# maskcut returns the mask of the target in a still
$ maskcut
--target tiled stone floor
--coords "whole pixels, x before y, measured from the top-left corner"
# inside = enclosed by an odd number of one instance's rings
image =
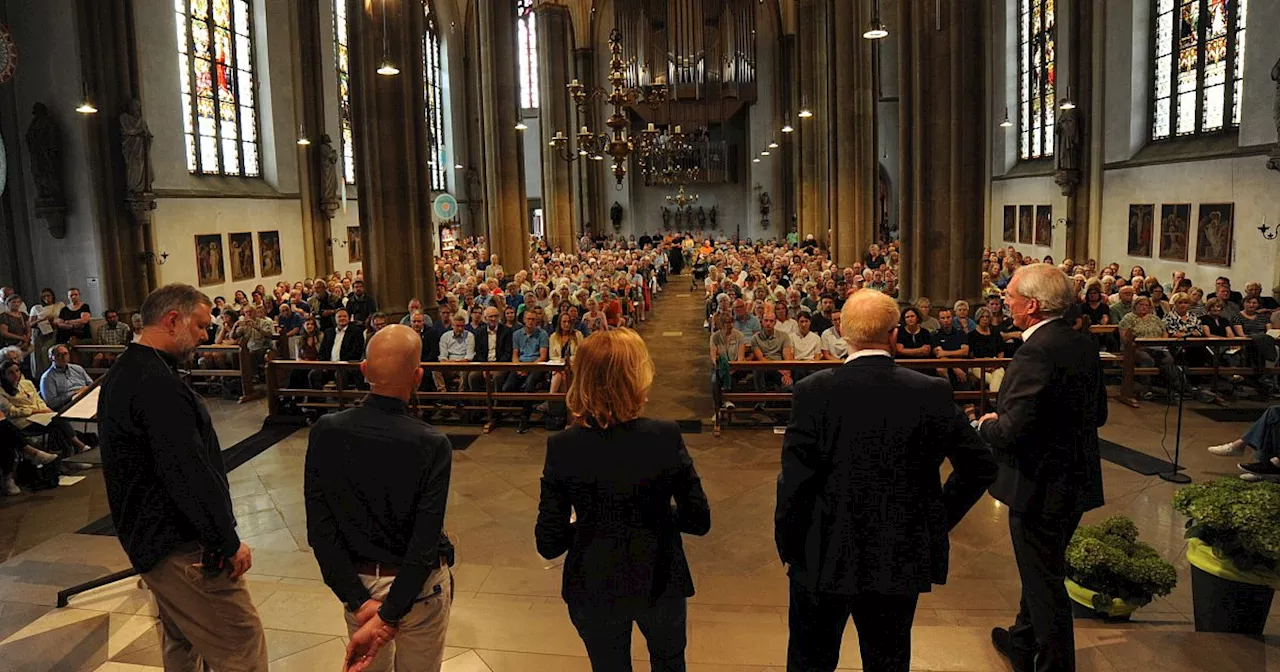
[[[584,672],[590,668],[558,594],[561,564],[542,560],[534,551],[533,528],[545,437],[539,429],[523,437],[504,426],[455,455],[447,525],[458,540],[457,595],[449,630],[446,672]],[[127,566],[115,539],[69,533],[106,512],[99,474],[94,471],[84,483],[45,494],[0,501],[0,549],[9,559],[0,566],[0,672],[49,670],[131,672],[159,669],[159,639],[151,598],[131,579],[76,597],[67,609],[52,609],[58,589]],[[767,429],[734,429],[717,438],[707,433],[685,435],[713,507],[713,529],[706,537],[685,540],[698,592],[690,603],[689,669],[694,672],[756,672],[783,669],[786,643],[786,581],[773,549],[771,526],[779,438]],[[306,542],[301,486],[306,433],[298,432],[230,474],[241,534],[256,552],[248,584],[267,628],[272,671],[284,672],[338,669],[344,647],[341,607],[323,584]],[[1147,540],[1178,567],[1181,584],[1173,594],[1142,609],[1128,625],[1076,621],[1080,670],[1111,672],[1132,669],[1243,671],[1280,670],[1280,616],[1274,615],[1263,639],[1193,633],[1189,575],[1183,555],[1182,520],[1170,507],[1173,485],[1104,463],[1108,505],[1085,520],[1121,512],[1134,518]],[[987,497],[954,532],[951,581],[922,599],[914,633],[915,670],[980,671],[1008,669],[988,645],[989,628],[1011,621],[1019,588],[1002,507]],[[684,296],[678,280],[659,301],[654,321],[642,328],[657,363],[658,375],[649,408],[651,416],[708,419],[706,346],[697,297]],[[1184,429],[1184,460],[1196,482],[1234,472],[1234,461],[1207,456],[1203,447],[1238,435],[1245,425],[1213,423],[1187,412]],[[1162,406],[1131,409],[1115,404],[1103,437],[1159,455],[1165,417]],[[232,406],[214,403],[221,437],[228,446],[256,429],[264,411],[260,405]],[[841,669],[860,669],[856,637],[850,627],[843,649]],[[642,636],[633,639],[638,670],[647,669]]]

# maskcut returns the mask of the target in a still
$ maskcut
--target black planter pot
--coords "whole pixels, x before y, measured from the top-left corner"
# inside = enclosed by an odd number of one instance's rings
[[[1263,633],[1275,592],[1271,587],[1242,583],[1220,578],[1191,565],[1195,629],[1199,632],[1224,632],[1259,636]]]

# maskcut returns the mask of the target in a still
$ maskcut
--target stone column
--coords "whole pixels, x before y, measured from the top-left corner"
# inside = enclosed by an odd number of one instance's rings
[[[129,100],[141,98],[137,45],[139,37],[134,33],[132,0],[106,3],[78,0],[74,4],[82,76],[100,112],[83,119],[87,144],[84,150],[90,167],[88,189],[92,192],[93,214],[102,263],[102,291],[106,302],[124,312],[138,308],[147,295],[158,286],[156,264],[159,260],[153,244],[152,225],[148,218],[140,225],[130,212],[125,200],[124,161],[120,140],[119,114]],[[9,151],[15,157],[19,146],[10,144]]]
[[[833,0],[814,0],[815,45],[813,83],[809,109],[813,111],[815,116],[809,119],[799,119],[797,123],[801,125],[808,134],[813,145],[814,159],[813,171],[814,197],[812,204],[814,212],[813,227],[818,241],[826,245],[833,255],[836,248],[836,232],[830,223],[834,194],[831,186],[832,130],[843,116],[834,108],[832,90],[832,69],[836,56],[832,38],[832,26]]]
[[[488,226],[490,253],[499,255],[499,261],[509,275],[528,267],[529,242],[529,228],[526,222],[527,199],[524,187],[523,153],[520,135],[516,132],[518,95],[516,69],[515,2],[478,2],[477,6],[479,34],[481,107],[483,120],[484,146],[484,168],[483,175]]]
[[[1070,87],[1080,136],[1077,145],[1079,152],[1075,159],[1079,167],[1079,183],[1070,185],[1066,214],[1067,224],[1062,234],[1066,236],[1065,256],[1081,264],[1090,256],[1091,186],[1095,180],[1100,180],[1100,162],[1095,166],[1092,158],[1095,152],[1093,145],[1095,137],[1099,144],[1096,152],[1101,153],[1101,138],[1094,134],[1091,121],[1095,116],[1093,101],[1093,3],[1081,0],[1070,0],[1062,5],[1071,24],[1067,54],[1070,61],[1066,73],[1066,85]],[[1065,96],[1067,88],[1060,85],[1058,96]]]
[[[601,231],[607,219],[601,201],[600,168],[588,159],[575,162],[577,189],[583,193],[579,207],[578,220],[589,234]],[[596,86],[596,75],[595,50],[591,48],[579,48],[574,51],[577,77],[582,85],[589,88]],[[585,114],[575,114],[575,126],[580,127],[586,119],[594,120],[599,118],[595,111],[596,103],[588,103]],[[588,124],[598,132],[603,128],[598,124]],[[576,133],[578,129],[574,128],[572,132]]]
[[[815,70],[818,47],[815,14],[814,0],[801,0],[797,7],[796,60],[797,73],[795,90],[792,95],[792,112],[789,122],[793,125],[792,142],[797,155],[796,168],[798,231],[800,240],[805,240],[808,235],[818,236],[817,215],[817,200],[818,196],[816,179],[817,157],[814,144],[816,133],[814,123],[797,118],[800,110],[812,105],[816,83]]]
[[[549,146],[551,139],[558,130],[572,138],[576,133],[567,86],[571,80],[569,63],[571,24],[568,8],[564,5],[544,4],[535,9],[539,48],[539,74],[543,195],[542,201],[547,240],[552,249],[574,251],[578,230],[576,223],[573,188],[570,165],[558,156],[561,152]]]
[[[357,185],[359,192],[359,219],[364,245],[364,277],[379,305],[396,311],[413,297],[420,297],[428,310],[436,307],[430,188],[427,167],[433,156],[427,137],[422,60],[422,37],[425,26],[420,0],[388,0],[367,6],[363,0],[345,0],[348,8]],[[397,75],[387,76],[376,74],[385,58],[401,70]]]
[[[908,300],[925,294],[940,306],[957,299],[978,299],[980,280],[978,261],[984,241],[983,193],[985,188],[983,163],[988,130],[984,120],[985,101],[984,54],[989,8],[984,4],[980,12],[968,3],[936,3],[932,0],[906,0],[900,4],[900,76],[901,198],[900,217],[903,243],[901,297]]]
[[[289,5],[297,30],[298,39],[292,42],[290,54],[296,75],[293,88],[293,99],[299,124],[313,144],[305,147],[299,145],[298,177],[303,239],[304,264],[307,277],[325,276],[333,271],[333,247],[330,242],[331,234],[330,219],[320,206],[320,165],[318,154],[320,137],[325,131],[324,79],[333,76],[332,60],[323,58],[321,21],[333,22],[331,16],[322,12],[320,3],[314,0],[295,0]],[[346,0],[331,0],[338,3]]]
[[[777,223],[780,241],[791,231],[797,210],[797,158],[795,154],[794,133],[788,134],[778,132],[776,138],[782,147],[774,153],[780,155],[779,179],[780,183]],[[770,126],[777,130],[790,113],[794,114],[794,106],[792,98],[797,74],[796,61],[796,34],[779,35],[777,46],[778,50],[776,88],[778,93],[775,97],[775,114]],[[795,232],[800,233],[798,221]],[[770,67],[769,63],[762,66]]]
[[[831,57],[833,62],[832,74],[834,79],[832,115],[825,125],[833,142],[831,149],[832,166],[829,191],[833,196],[831,219],[836,241],[832,248],[835,261],[843,266],[851,266],[873,241],[878,169],[876,143],[875,107],[872,72],[872,42],[861,37],[861,32],[870,21],[869,2],[835,2],[833,9]]]

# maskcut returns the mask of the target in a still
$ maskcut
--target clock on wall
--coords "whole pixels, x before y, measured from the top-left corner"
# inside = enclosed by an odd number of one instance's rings
[[[17,49],[8,26],[0,24],[0,84],[6,83],[12,79],[16,67],[17,55]]]

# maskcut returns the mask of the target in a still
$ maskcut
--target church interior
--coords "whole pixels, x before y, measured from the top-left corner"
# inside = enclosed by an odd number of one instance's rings
[[[42,396],[59,346],[95,381],[138,334],[133,318],[151,291],[182,282],[217,300],[208,343],[182,368],[208,408],[221,446],[238,534],[255,555],[246,583],[262,621],[273,672],[339,669],[350,641],[341,603],[325,583],[310,544],[302,483],[312,422],[364,398],[357,357],[299,347],[334,328],[331,306],[363,331],[401,323],[423,333],[424,363],[462,360],[440,341],[456,323],[480,330],[490,307],[513,332],[536,312],[553,341],[627,325],[646,341],[655,371],[644,416],[678,422],[711,506],[711,532],[682,541],[697,593],[688,600],[687,669],[708,672],[788,670],[788,575],[775,547],[773,516],[791,385],[769,385],[766,371],[716,359],[719,316],[772,322],[798,345],[791,360],[844,360],[847,348],[830,307],[863,287],[897,299],[905,328],[970,332],[962,358],[977,357],[975,332],[996,333],[993,360],[939,368],[972,420],[997,406],[998,384],[987,379],[1014,355],[1005,289],[1019,264],[1050,263],[1074,279],[1084,326],[1102,350],[1110,419],[1098,430],[1106,504],[1084,515],[1084,525],[1129,519],[1171,583],[1137,597],[1131,617],[1074,592],[1076,669],[1280,670],[1280,608],[1259,607],[1248,626],[1210,593],[1194,560],[1201,524],[1174,497],[1195,486],[1250,487],[1259,564],[1244,583],[1269,595],[1280,586],[1280,462],[1223,457],[1280,396],[1280,39],[1279,0],[0,0],[0,313],[0,340]],[[584,671],[593,669],[560,595],[564,558],[544,560],[533,539],[548,439],[563,431],[568,352],[544,383],[497,389],[472,348],[472,369],[432,368],[413,410],[454,442],[445,529],[458,551],[443,667],[446,672]],[[10,480],[0,502],[0,670],[139,672],[163,669],[162,628],[154,601],[115,537],[92,417],[66,416],[90,452],[64,456],[60,477],[45,489]],[[1018,612],[1021,590],[1004,504],[986,494],[950,534],[949,580],[921,596],[911,640],[911,670],[974,672],[1012,669],[989,639]],[[856,629],[848,623],[837,669],[864,670]],[[1232,345],[1183,354],[1200,332]],[[652,669],[639,629],[632,640],[635,669]],[[817,349],[799,357],[800,315]],[[1068,587],[1082,589],[1068,549]]]

